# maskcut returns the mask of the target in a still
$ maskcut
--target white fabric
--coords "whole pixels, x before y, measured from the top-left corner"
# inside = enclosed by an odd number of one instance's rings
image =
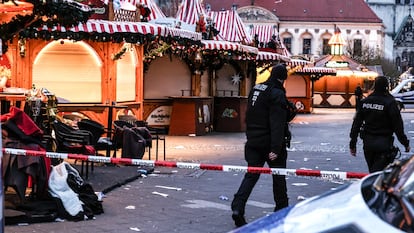
[[[53,167],[50,175],[49,182],[49,193],[54,197],[59,198],[62,202],[65,209],[71,216],[76,216],[79,212],[83,211],[82,204],[83,204],[80,200],[77,193],[74,192],[69,186],[67,182],[68,172],[67,168],[71,170],[69,172],[73,172],[78,173],[71,165],[66,162],[63,162]]]

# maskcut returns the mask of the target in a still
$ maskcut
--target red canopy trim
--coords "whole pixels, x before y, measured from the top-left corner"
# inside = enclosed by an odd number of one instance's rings
[[[336,75],[336,69],[323,67],[304,67],[302,68],[298,68],[300,69],[296,70],[296,73],[303,74],[317,74],[332,75]]]
[[[233,42],[224,41],[208,40],[202,40],[203,48],[205,50],[224,50],[233,51],[256,55],[260,51],[255,47],[245,45]]]
[[[232,42],[225,41],[207,40],[202,40],[203,48],[206,50],[226,50],[237,51],[241,51],[240,46],[240,44]]]
[[[291,61],[287,64],[292,67],[300,66],[304,67],[302,66],[313,66],[313,63],[309,61],[305,60],[297,59],[291,59]]]
[[[197,41],[200,41],[202,38],[202,34],[200,33],[190,31],[176,28],[166,27],[167,33],[170,36],[176,37],[180,37],[190,39]]]
[[[181,29],[170,28],[160,25],[153,24],[141,22],[128,22],[114,21],[100,20],[90,19],[85,23],[81,23],[77,26],[70,28],[65,28],[61,26],[57,26],[49,29],[46,25],[41,28],[38,28],[38,31],[59,31],[64,32],[68,31],[75,32],[98,33],[106,33],[110,34],[119,33],[135,33],[144,35],[149,34],[163,36],[167,36],[180,37],[190,39],[196,41],[201,41],[201,34]]]
[[[265,61],[277,61],[290,62],[291,60],[290,58],[281,54],[269,52],[261,51],[259,51],[257,55],[256,60]]]

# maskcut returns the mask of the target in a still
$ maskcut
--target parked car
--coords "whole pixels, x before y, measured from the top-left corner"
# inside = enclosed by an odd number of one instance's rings
[[[352,233],[365,232],[385,232],[389,233],[398,232],[414,232],[414,157],[405,156],[395,161],[383,171],[370,174],[362,179],[352,183],[342,185],[336,189],[315,197],[308,199],[269,215],[236,229],[230,232],[237,233],[265,232],[280,233],[294,233],[301,232],[312,233],[320,232],[331,233],[348,232]]]
[[[401,110],[402,109],[403,109],[405,104],[414,104],[414,79],[407,79],[403,80],[393,89],[390,92],[394,97],[398,103]]]

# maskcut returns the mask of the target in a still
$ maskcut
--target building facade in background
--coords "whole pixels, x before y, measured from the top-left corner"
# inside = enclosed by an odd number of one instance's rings
[[[412,16],[412,10],[414,10],[414,0],[366,0],[366,2],[379,18],[381,18],[385,26],[385,43],[384,45],[385,57],[393,60],[401,72],[405,71],[410,67],[414,67],[414,30],[412,26],[413,19]]]
[[[384,49],[385,40],[384,25],[382,21],[367,4],[364,0],[280,0],[276,1],[262,0],[235,0],[231,1],[215,0],[202,0],[205,7],[214,11],[236,9],[243,20],[247,28],[253,28],[252,24],[263,21],[272,22],[281,39],[291,55],[304,57],[313,60],[330,53],[330,47],[327,42],[334,34],[336,27],[340,29],[347,44],[345,46],[345,53],[353,57],[364,56],[370,55],[370,57],[382,57],[389,52]],[[174,4],[179,4],[179,0],[158,0],[161,9],[169,9],[169,12],[163,12],[167,15],[176,15],[172,11]]]

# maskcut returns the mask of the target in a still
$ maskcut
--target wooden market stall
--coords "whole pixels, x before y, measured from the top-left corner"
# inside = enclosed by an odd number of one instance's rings
[[[12,85],[29,89],[34,85],[38,88],[45,88],[54,93],[58,96],[60,112],[68,110],[65,106],[70,104],[70,111],[80,112],[89,118],[96,120],[107,126],[108,122],[110,109],[120,106],[126,106],[138,119],[142,119],[143,113],[143,77],[145,57],[145,46],[156,38],[162,38],[165,42],[184,47],[198,44],[202,36],[198,33],[141,22],[125,22],[89,19],[85,24],[80,24],[72,28],[28,28],[19,34],[22,39],[11,41],[9,52],[4,55],[10,60],[12,75]],[[91,108],[90,105],[108,106],[104,108]],[[116,118],[116,111],[113,111],[112,119]]]
[[[314,97],[314,106],[325,107],[350,107],[355,106],[355,98],[353,98],[355,89],[359,84],[362,87],[364,91],[368,91],[372,85],[373,81],[378,75],[378,73],[370,70],[363,65],[344,55],[343,54],[343,47],[346,41],[342,38],[341,31],[337,27],[334,36],[330,39],[328,43],[331,47],[331,54],[322,57],[315,62],[315,67],[333,68],[336,69],[336,76],[327,75],[315,82],[314,89],[315,96]]]
[[[311,113],[314,107],[313,103],[314,95],[314,82],[326,76],[336,76],[336,70],[331,68],[317,67],[303,67],[295,70],[294,74],[290,75],[286,87],[287,91],[288,99],[294,103],[299,112],[307,113]],[[298,80],[299,76],[305,86],[290,81]]]
[[[250,85],[247,75],[248,64],[253,61],[257,53],[257,48],[241,44],[248,42],[241,38],[249,39],[247,35],[233,34],[220,23],[220,17],[230,17],[227,21],[235,26],[243,26],[240,21],[235,21],[238,15],[235,11],[219,12],[205,12],[199,1],[187,0],[181,4],[177,14],[176,21],[187,28],[191,27],[203,35],[202,45],[200,49],[187,50],[186,56],[179,56],[159,57],[152,62],[145,74],[144,107],[144,118],[156,124],[162,124],[169,129],[169,135],[203,135],[212,130],[217,130],[216,126],[217,120],[215,111],[217,106],[216,97],[231,99],[241,97],[241,99],[245,97]],[[217,34],[209,36],[213,25],[214,23],[220,33],[220,39],[216,38]],[[164,91],[163,86],[154,83],[162,83],[173,88]],[[168,71],[157,69],[161,66]],[[234,36],[230,40],[229,36]]]
[[[359,85],[366,93],[370,90],[373,84],[374,79],[378,76],[378,72],[371,71],[362,65],[345,56],[333,56],[329,55],[315,62],[315,66],[323,68],[333,68],[337,71],[335,76],[331,75],[326,75],[315,82],[314,89],[315,98],[314,99],[314,106],[323,107],[351,107],[355,106],[355,101],[354,94],[355,88]]]

